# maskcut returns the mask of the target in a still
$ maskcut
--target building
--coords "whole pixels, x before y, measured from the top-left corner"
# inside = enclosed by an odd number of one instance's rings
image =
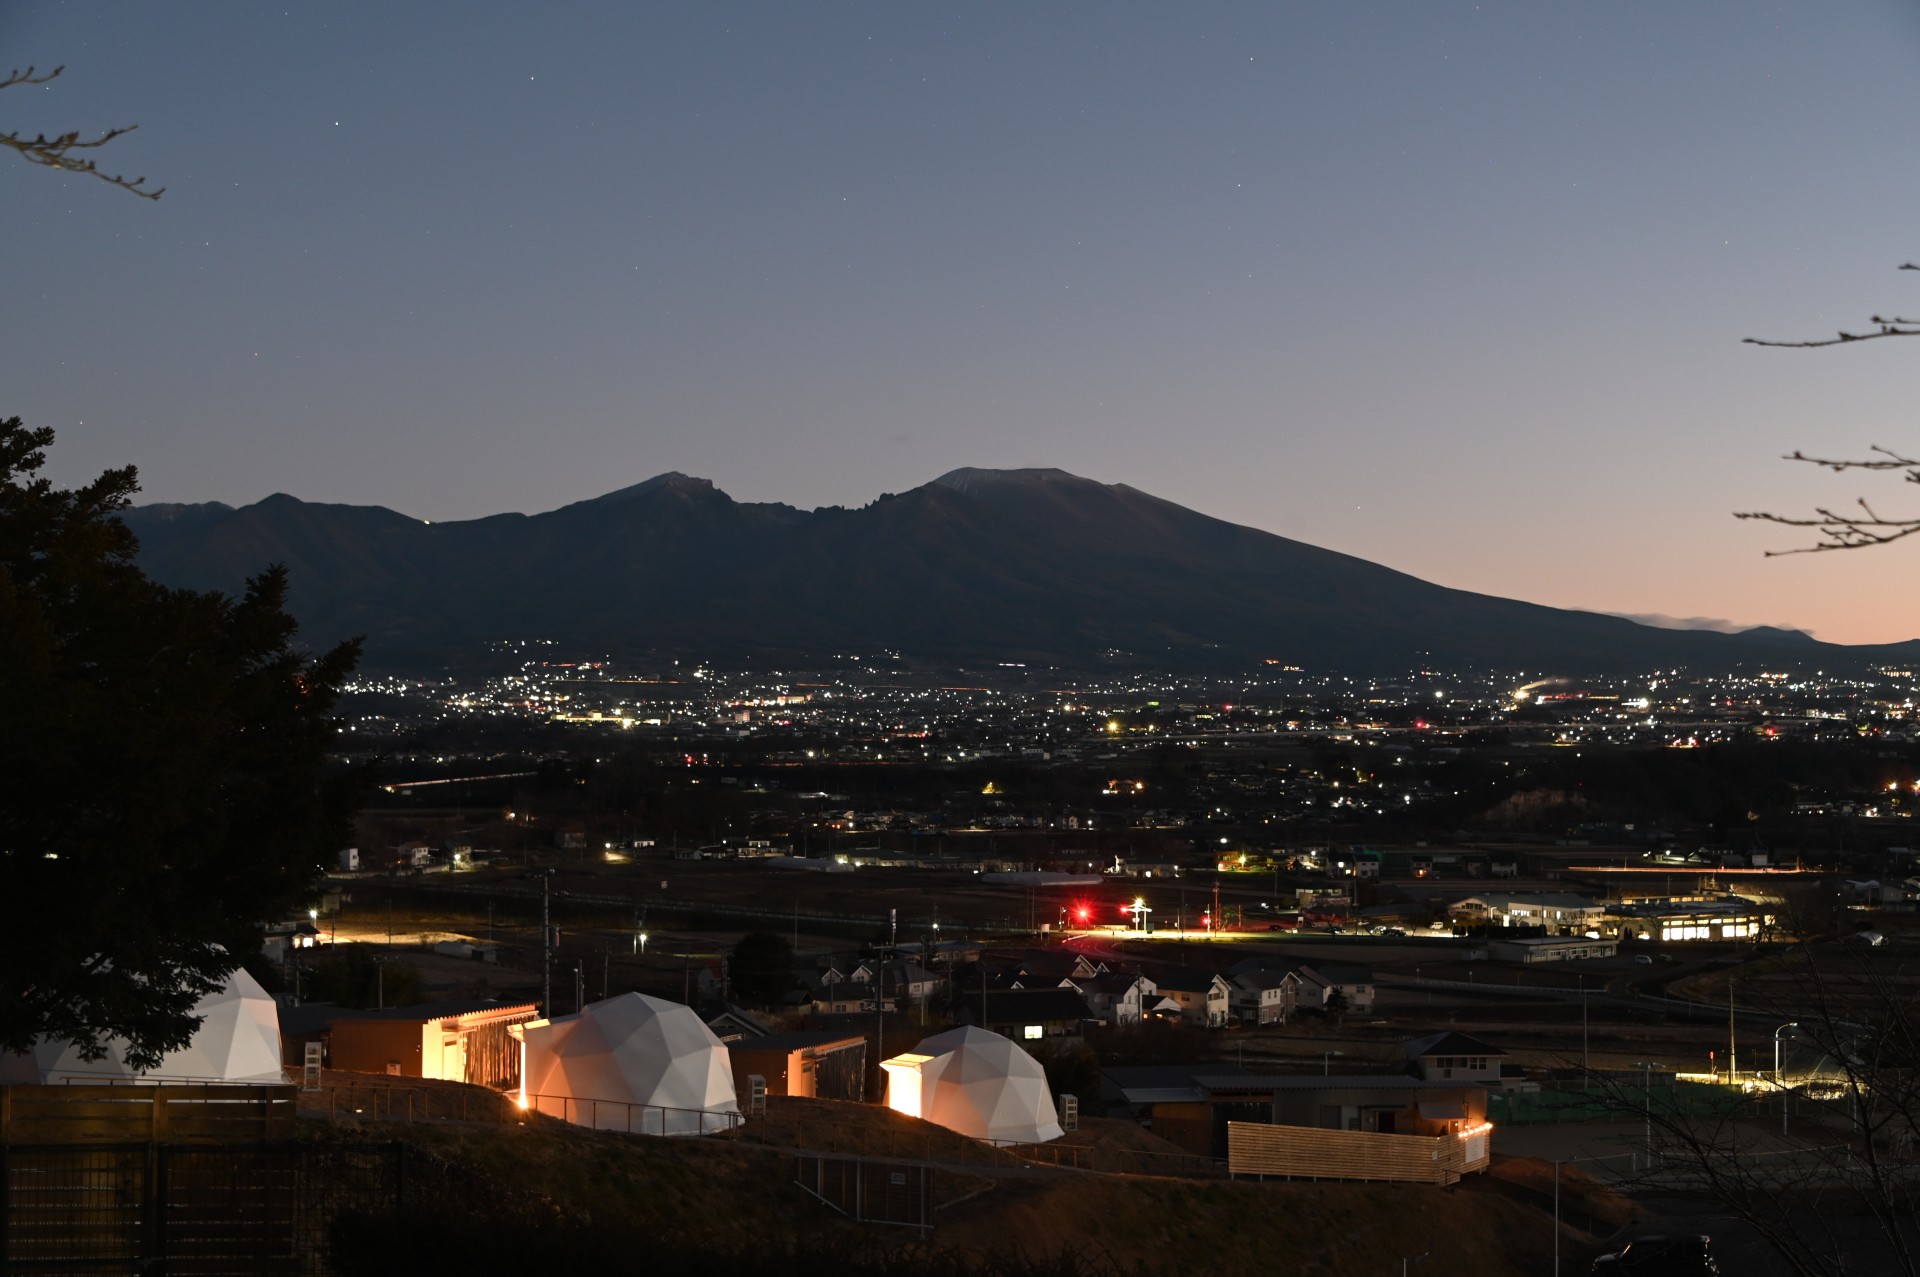
[[[1598,925],[1602,933],[1616,938],[1667,941],[1710,940],[1753,940],[1775,921],[1755,902],[1734,896],[1660,897],[1631,897],[1608,907]]]
[[[325,1067],[339,1070],[460,1081],[500,1090],[519,1085],[520,1049],[508,1029],[538,1018],[536,1003],[505,1004],[481,1001],[453,1001],[379,1010],[355,1009],[319,1004],[281,1010],[282,1061],[291,1068],[303,1064],[305,1043],[322,1042]]]
[[[736,1094],[743,1097],[750,1093],[748,1078],[757,1074],[765,1080],[767,1095],[863,1101],[867,1041],[864,1035],[828,1030],[782,1033],[737,1039],[727,1043]]]
[[[1097,1019],[1081,994],[1071,987],[990,991],[984,998],[970,997],[954,1006],[954,1019],[962,1024],[979,1026],[1017,1042],[1080,1037],[1087,1023]]]
[[[1243,1025],[1286,1024],[1298,1005],[1300,978],[1293,973],[1265,970],[1248,970],[1229,976],[1231,1008]]]
[[[1468,1082],[1492,1086],[1501,1085],[1502,1062],[1507,1053],[1501,1049],[1464,1034],[1448,1031],[1426,1036],[1403,1044],[1402,1050],[1416,1076],[1428,1082]]]
[[[1617,954],[1618,942],[1614,939],[1590,939],[1586,937],[1541,936],[1498,939],[1490,942],[1489,951],[1495,960],[1529,964],[1613,957]]]
[[[1154,982],[1146,976],[1132,973],[1102,971],[1092,976],[1064,978],[1060,987],[1072,988],[1084,998],[1092,1015],[1103,1022],[1117,1027],[1141,1022],[1148,1009],[1158,1001]]]
[[[1293,972],[1297,981],[1296,1006],[1329,1009],[1336,991],[1344,1001],[1346,1011],[1365,1014],[1373,1010],[1375,988],[1371,969],[1366,967],[1327,964],[1313,966],[1301,965]]]
[[[1594,899],[1570,892],[1531,893],[1486,893],[1468,897],[1454,904],[1449,910],[1456,918],[1469,924],[1500,928],[1511,927],[1540,927],[1549,935],[1581,935],[1598,927],[1606,912],[1605,906]]]
[[[1173,969],[1154,976],[1155,991],[1159,998],[1177,1004],[1182,1022],[1212,1028],[1224,1027],[1228,1019],[1231,1002],[1231,988],[1224,976],[1190,969]]]
[[[1164,1139],[1200,1156],[1225,1157],[1228,1122],[1249,1122],[1325,1130],[1431,1136],[1458,1134],[1486,1127],[1487,1088],[1467,1081],[1431,1081],[1402,1074],[1364,1075],[1255,1075],[1229,1065],[1203,1065],[1118,1067],[1102,1070],[1102,1097],[1110,1116],[1134,1116]]]

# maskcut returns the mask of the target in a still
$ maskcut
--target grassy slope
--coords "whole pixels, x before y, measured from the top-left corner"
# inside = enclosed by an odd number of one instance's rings
[[[1262,1273],[1378,1274],[1393,1270],[1401,1258],[1427,1252],[1483,1277],[1518,1277],[1551,1269],[1549,1217],[1482,1184],[1448,1190],[1414,1186],[1260,1183],[1070,1173],[1041,1179],[994,1179],[956,1170],[936,1174],[934,1200],[954,1204],[937,1212],[934,1243],[984,1257],[1018,1252],[1037,1259],[1071,1253],[1098,1268],[1142,1268],[1161,1272]],[[541,1202],[534,1212],[570,1227],[644,1234],[677,1247],[787,1251],[842,1242],[865,1246],[906,1241],[906,1232],[853,1226],[791,1185],[791,1156],[749,1140],[663,1140],[587,1131],[537,1119],[523,1126],[366,1124],[314,1125],[316,1138],[403,1138],[444,1159],[442,1199]],[[1017,1165],[1017,1159],[884,1109],[806,1101],[778,1101],[753,1135],[767,1144],[817,1144],[882,1153],[881,1139],[942,1162]],[[1122,1122],[1076,1135],[1089,1145],[1138,1143],[1146,1134]],[[1571,1233],[1563,1239],[1563,1263],[1583,1266],[1592,1249]]]

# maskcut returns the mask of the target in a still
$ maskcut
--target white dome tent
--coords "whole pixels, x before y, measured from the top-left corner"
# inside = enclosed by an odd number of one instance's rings
[[[0,1083],[48,1084],[214,1082],[236,1084],[278,1084],[283,1080],[277,1003],[244,969],[235,969],[222,988],[202,997],[192,1013],[204,1019],[187,1046],[167,1054],[153,1069],[137,1070],[124,1063],[125,1039],[109,1038],[104,1058],[83,1061],[78,1047],[63,1041],[41,1039],[28,1053],[0,1056]]]
[[[1042,1065],[1017,1044],[1001,1035],[969,1025],[924,1039],[912,1052],[881,1062],[888,1077],[888,1105],[897,1111],[920,1117],[967,1136],[999,1142],[1038,1143],[1058,1138],[1063,1134]]]
[[[521,1105],[591,1128],[661,1135],[695,1135],[732,1128],[740,1119],[728,1050],[690,1007],[635,992],[589,1005],[574,1015],[516,1026],[523,1043]]]

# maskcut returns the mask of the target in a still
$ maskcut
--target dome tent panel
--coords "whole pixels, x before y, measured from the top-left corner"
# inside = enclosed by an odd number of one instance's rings
[[[235,969],[221,988],[202,996],[192,1011],[202,1022],[186,1046],[167,1054],[153,1069],[137,1070],[125,1064],[126,1041],[117,1037],[106,1040],[106,1055],[97,1060],[84,1060],[77,1045],[41,1038],[28,1053],[0,1057],[0,1083],[50,1084],[130,1081],[157,1084],[169,1082],[220,1082],[234,1084],[276,1084],[283,1081],[278,1011],[275,1001],[245,969]]]
[[[524,1025],[523,1104],[589,1128],[688,1136],[727,1128],[739,1120],[728,1050],[689,1007],[645,995],[631,993],[589,1005],[576,1015]]]
[[[913,1051],[882,1063],[889,1076],[889,1105],[971,1137],[1006,1142],[1044,1142],[1062,1135],[1043,1067],[1015,1043],[1001,1035],[970,1026],[935,1035],[919,1043]]]

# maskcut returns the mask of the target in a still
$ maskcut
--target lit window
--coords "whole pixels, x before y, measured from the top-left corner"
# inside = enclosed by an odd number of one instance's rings
[[[1023,1032],[1024,1038],[1029,1040],[1040,1039],[1043,1035],[1043,1030],[1041,1025],[1025,1025]]]

